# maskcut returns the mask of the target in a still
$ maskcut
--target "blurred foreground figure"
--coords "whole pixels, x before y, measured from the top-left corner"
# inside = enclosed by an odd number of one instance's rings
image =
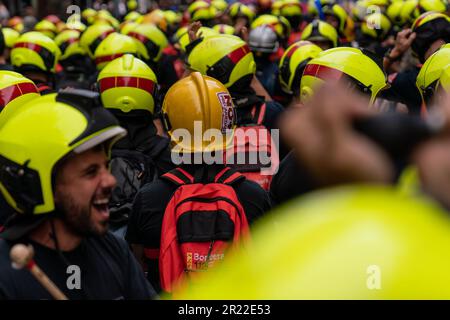
[[[450,142],[449,128],[450,120],[450,98],[445,98],[440,106],[440,117],[444,124],[439,133],[416,145],[410,157],[411,164],[415,165],[419,173],[417,194],[404,193],[397,187],[383,185],[392,183],[394,172],[392,160],[381,146],[354,128],[355,121],[373,116],[373,111],[367,108],[367,101],[352,94],[341,85],[323,87],[304,108],[295,108],[286,115],[282,126],[297,158],[320,184],[321,188],[340,186],[334,189],[317,190],[281,207],[253,233],[254,247],[247,253],[236,256],[234,261],[228,261],[215,273],[180,297],[187,299],[373,299],[450,299],[450,276],[447,271],[450,266],[450,255],[447,248],[450,243],[450,215],[441,205],[449,207],[450,178],[442,172],[449,172],[448,146]]]
[[[267,219],[253,235],[254,247],[249,251],[224,264],[220,270],[205,277],[203,282],[184,294],[181,299],[446,299],[450,298],[450,273],[450,255],[447,250],[450,243],[450,218],[446,212],[426,199],[399,195],[394,188],[369,186],[359,187],[355,186],[323,191],[299,198],[272,215],[276,222]]]

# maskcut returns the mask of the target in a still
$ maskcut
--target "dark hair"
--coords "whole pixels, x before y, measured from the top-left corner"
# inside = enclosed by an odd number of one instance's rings
[[[425,53],[434,42],[438,40],[442,40],[446,42],[450,42],[450,22],[445,18],[441,18],[432,20],[415,29],[416,37],[411,46],[413,53],[415,53],[421,62],[424,63],[425,61]]]

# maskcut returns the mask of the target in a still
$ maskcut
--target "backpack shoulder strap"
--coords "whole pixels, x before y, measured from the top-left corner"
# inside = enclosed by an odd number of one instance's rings
[[[251,113],[253,118],[254,123],[255,123],[258,125],[262,125],[265,117],[266,109],[266,102],[259,106],[259,107],[255,105],[252,109]]]
[[[186,171],[181,168],[175,168],[175,169],[168,172],[161,176],[161,178],[175,184],[179,186],[186,184],[192,184],[194,181],[194,177]]]
[[[245,177],[240,173],[236,171],[229,167],[225,167],[224,169],[219,172],[216,176],[214,180],[215,183],[221,183],[231,185],[239,181],[245,180]]]

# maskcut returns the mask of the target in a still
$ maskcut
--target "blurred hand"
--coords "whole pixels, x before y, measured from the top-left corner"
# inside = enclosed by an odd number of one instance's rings
[[[412,32],[412,30],[410,29],[407,29],[400,31],[397,35],[395,42],[395,45],[391,52],[391,57],[394,58],[398,57],[402,55],[410,48],[412,43],[415,39],[416,37],[416,33]]]
[[[448,208],[450,208],[450,96],[448,95],[440,101],[440,105],[436,109],[445,120],[445,128],[441,135],[424,143],[418,147],[413,155],[413,160],[417,166],[423,189],[429,194]]]
[[[188,26],[188,33],[190,42],[192,42],[201,37],[202,34],[201,33],[197,34],[199,29],[203,26],[202,25],[201,22],[197,21],[192,23]]]
[[[237,35],[243,40],[248,43],[249,37],[249,33],[247,27],[243,27],[240,29],[240,33]]]
[[[241,17],[238,17],[234,26],[235,30],[235,34],[240,37],[245,41],[249,40],[248,39],[248,31],[246,27],[247,21],[245,18]]]
[[[353,123],[355,119],[373,115],[375,111],[369,109],[367,100],[351,92],[340,83],[323,86],[303,108],[291,108],[285,114],[281,122],[282,134],[288,143],[294,148],[297,157],[318,182],[325,186],[335,184],[364,182],[375,183],[388,183],[393,180],[394,169],[387,154],[373,142],[353,129]]]

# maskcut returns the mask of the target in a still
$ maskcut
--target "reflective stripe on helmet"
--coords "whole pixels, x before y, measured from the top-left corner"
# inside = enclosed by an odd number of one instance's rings
[[[337,81],[343,79],[347,80],[351,87],[355,88],[362,94],[371,96],[372,92],[371,85],[367,86],[362,83],[358,80],[347,74],[346,73],[334,68],[322,65],[314,64],[308,64],[305,68],[303,76],[312,76],[320,79],[329,81],[331,80]]]
[[[99,65],[101,63],[108,62],[120,57],[124,55],[126,53],[117,53],[119,54],[108,55],[99,57],[95,59],[96,66],[97,65]]]
[[[208,68],[206,74],[216,79],[225,84],[228,83],[231,74],[235,65],[244,57],[251,52],[249,47],[246,43],[245,45],[238,48],[234,50],[215,63],[215,64]]]
[[[342,76],[344,74],[342,71],[329,67],[323,65],[313,64],[308,64],[305,68],[303,75],[304,76],[312,76],[325,80],[339,80]]]
[[[419,27],[421,23],[428,15],[426,14],[424,14],[415,21],[412,27],[413,30],[418,27]]]
[[[0,109],[1,109],[10,102],[15,99],[23,95],[30,93],[34,93],[38,94],[38,91],[36,87],[33,83],[20,83],[0,89]]]
[[[150,93],[154,93],[155,84],[152,80],[143,78],[133,77],[124,77],[118,76],[120,77],[110,77],[104,78],[99,81],[99,88],[101,93],[109,89],[119,87],[131,87],[141,89]]]
[[[294,54],[297,49],[305,45],[304,43],[295,43],[297,44],[293,44],[286,53],[286,55],[285,59],[288,58],[289,58]]]
[[[14,48],[24,48],[29,49],[39,54],[41,57],[47,70],[45,71],[49,71],[53,68],[55,61],[55,55],[52,53],[46,48],[37,44],[28,42],[19,42],[14,45]]]
[[[228,59],[229,57],[233,63],[236,64],[246,55],[249,53],[250,53],[250,49],[248,45],[244,45],[244,46],[238,48],[233,51],[227,55]]]

